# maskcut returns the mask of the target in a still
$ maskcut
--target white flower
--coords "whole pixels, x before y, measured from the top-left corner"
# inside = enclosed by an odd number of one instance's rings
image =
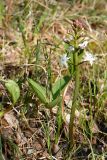
[[[74,47],[72,46],[70,46],[69,49],[70,52],[74,51]]]
[[[71,41],[75,38],[71,35],[70,37],[69,37],[70,42]]]
[[[88,41],[86,39],[85,41],[79,44],[79,47],[82,49],[86,48],[88,44]]]
[[[96,60],[96,57],[89,52],[87,52],[89,51],[85,52],[84,58],[83,56],[84,61],[88,61],[91,65],[92,66],[94,61]]]
[[[67,42],[68,41],[69,42],[73,40],[74,38],[72,35],[71,36],[66,38],[65,36],[64,41]]]
[[[65,66],[67,69],[68,65],[67,62],[69,59],[65,53],[64,55],[62,55],[60,60],[61,66]]]

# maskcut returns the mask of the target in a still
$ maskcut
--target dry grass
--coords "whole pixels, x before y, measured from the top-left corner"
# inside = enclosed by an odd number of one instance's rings
[[[1,117],[0,119],[1,125],[0,132],[1,134],[0,149],[1,160],[40,160],[44,159],[46,160],[51,159],[64,160],[77,159],[84,160],[88,159],[97,160],[102,160],[107,158],[107,113],[106,115],[107,107],[107,83],[106,85],[107,76],[107,22],[106,18],[107,14],[107,7],[106,0],[98,1],[97,0],[91,1],[86,0],[76,1],[67,1],[27,0],[20,1],[7,0],[5,1],[1,0],[0,9],[0,79],[12,79],[17,81],[21,89],[21,96],[17,104],[12,108],[11,103],[11,99],[7,91],[2,82],[0,82],[0,113]],[[51,112],[44,107],[37,98],[31,92],[26,81],[27,77],[33,78],[43,85],[46,86],[47,77],[44,71],[48,72],[47,55],[51,57],[52,81],[54,82],[61,72],[64,76],[68,72],[65,68],[61,71],[60,69],[59,60],[60,56],[65,52],[65,46],[64,39],[70,37],[73,31],[72,26],[76,19],[84,29],[79,31],[90,38],[88,48],[90,52],[97,56],[97,61],[95,65],[91,67],[88,63],[81,65],[81,82],[79,100],[75,119],[74,132],[75,144],[71,154],[68,151],[68,124],[66,118],[64,118],[60,133],[57,138],[57,126],[56,122],[57,116],[57,107]],[[69,106],[69,101],[72,102],[72,94],[74,87],[74,82],[73,79],[68,88],[64,93],[64,114],[68,115],[70,111]],[[56,146],[55,141],[58,137],[58,143]]]

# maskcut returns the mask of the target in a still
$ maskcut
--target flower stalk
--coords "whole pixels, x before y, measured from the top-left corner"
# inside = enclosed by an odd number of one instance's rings
[[[70,116],[69,131],[69,136],[70,148],[72,149],[74,143],[73,138],[74,140],[73,135],[74,125],[75,111],[75,110],[77,106],[77,102],[79,90],[79,72],[78,57],[78,52],[74,53],[74,61],[73,59],[74,63],[73,61],[74,65],[75,75],[74,74],[75,78],[74,76],[75,84],[73,99],[71,110]]]

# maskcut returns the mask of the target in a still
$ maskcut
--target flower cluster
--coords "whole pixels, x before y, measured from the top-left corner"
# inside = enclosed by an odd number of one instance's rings
[[[97,59],[96,56],[95,56],[91,53],[88,51],[84,51],[83,62],[89,62],[92,67],[93,64],[96,60]],[[60,63],[62,67],[64,67],[68,68],[68,63],[69,57],[65,54],[63,54],[60,59]],[[89,41],[89,39],[90,38],[86,37],[83,42],[81,42],[78,46],[79,48],[84,50],[88,45]],[[75,50],[75,49],[71,44],[68,49],[70,53],[71,52],[74,52]]]

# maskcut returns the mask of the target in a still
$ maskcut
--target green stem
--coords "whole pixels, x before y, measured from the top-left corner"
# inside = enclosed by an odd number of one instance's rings
[[[72,150],[73,144],[73,129],[75,114],[75,110],[77,105],[77,101],[79,89],[79,72],[78,57],[78,52],[76,53],[74,53],[74,61],[73,59],[74,63],[74,65],[75,69],[74,67],[75,71],[75,87],[74,92],[72,105],[71,109],[70,118],[69,131],[69,135],[70,147]]]

